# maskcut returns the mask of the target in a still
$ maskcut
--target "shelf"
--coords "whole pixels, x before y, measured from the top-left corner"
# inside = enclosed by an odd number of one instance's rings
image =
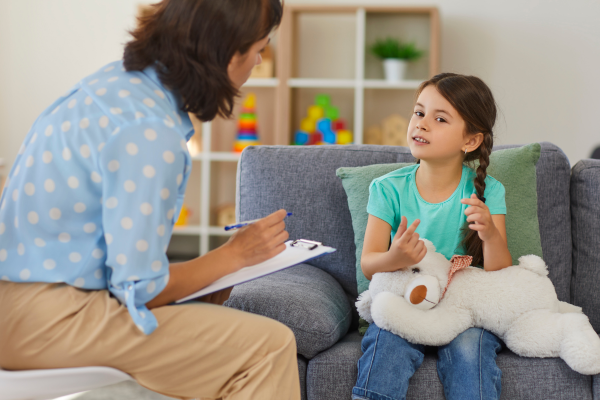
[[[241,153],[227,152],[213,152],[209,153],[199,153],[191,159],[195,161],[207,160],[214,161],[227,161],[238,162],[241,156]]]
[[[298,78],[293,78],[288,80],[288,86],[292,88],[352,88],[356,87],[356,81],[352,79],[320,79]]]
[[[182,235],[187,236],[200,235],[201,233],[201,227],[199,226],[195,226],[191,225],[189,226],[183,226],[185,227],[175,226],[173,229],[173,235]]]
[[[417,89],[423,81],[419,80],[405,80],[398,82],[389,82],[385,80],[373,79],[363,80],[363,88],[376,89]]]
[[[247,80],[243,87],[275,87],[278,85],[279,81],[277,78],[252,78]]]

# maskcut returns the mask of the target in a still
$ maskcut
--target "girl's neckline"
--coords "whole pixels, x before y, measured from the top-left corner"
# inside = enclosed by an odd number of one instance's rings
[[[441,205],[453,199],[457,194],[460,188],[462,187],[467,175],[464,169],[469,168],[463,163],[461,173],[461,178],[457,186],[453,192],[448,198],[443,201],[436,203],[432,203],[425,200],[421,195],[417,187],[416,182],[416,173],[420,166],[417,163],[417,167],[412,171],[411,178],[411,184],[415,193],[417,197],[420,201],[429,205]]]

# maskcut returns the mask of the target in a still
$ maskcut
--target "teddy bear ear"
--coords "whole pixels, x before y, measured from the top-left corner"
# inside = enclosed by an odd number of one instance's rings
[[[430,252],[435,252],[436,250],[436,249],[433,243],[427,239],[423,238],[419,239],[422,240],[424,243],[429,253]]]

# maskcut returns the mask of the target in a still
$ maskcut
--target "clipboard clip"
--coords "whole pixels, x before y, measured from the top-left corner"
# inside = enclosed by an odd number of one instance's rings
[[[312,250],[322,245],[322,243],[320,242],[304,239],[297,239],[290,244],[290,246],[295,247],[301,247],[309,249],[307,250]]]

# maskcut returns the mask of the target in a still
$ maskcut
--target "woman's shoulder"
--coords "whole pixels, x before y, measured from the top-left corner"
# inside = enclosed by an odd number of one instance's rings
[[[411,177],[414,173],[414,171],[418,168],[418,164],[414,164],[400,168],[374,179],[371,184],[386,184],[397,185],[401,181],[405,181]]]

